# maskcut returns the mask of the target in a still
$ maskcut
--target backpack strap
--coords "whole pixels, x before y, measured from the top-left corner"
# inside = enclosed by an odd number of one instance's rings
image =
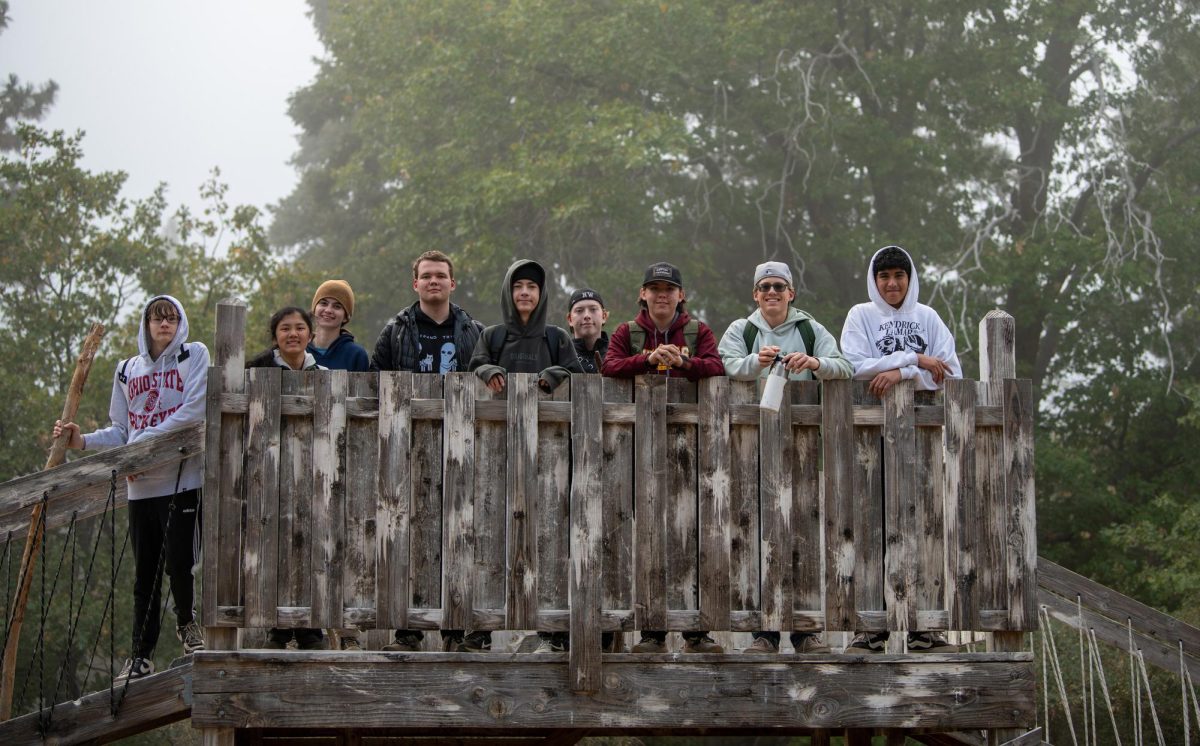
[[[685,343],[689,351],[689,355],[694,355],[696,351],[699,327],[699,320],[689,318],[689,320],[684,328]]]
[[[549,350],[552,365],[559,366],[559,346],[561,343],[561,339],[560,335],[562,331],[558,326],[548,325],[544,329],[544,338]]]
[[[637,354],[641,352],[644,346],[646,338],[646,332],[635,320],[627,322],[630,335],[630,354]],[[684,328],[685,343],[691,354],[695,354],[697,343],[699,327],[699,321],[695,319],[689,319]]]
[[[506,343],[506,335],[507,329],[502,323],[492,328],[488,336],[487,347],[493,365],[498,363],[499,359]]]
[[[812,356],[815,346],[815,334],[810,319],[803,319],[797,326],[802,338],[805,348],[805,353]],[[742,336],[748,354],[754,353],[754,342],[757,337],[758,329],[756,325],[748,321],[743,329]]]

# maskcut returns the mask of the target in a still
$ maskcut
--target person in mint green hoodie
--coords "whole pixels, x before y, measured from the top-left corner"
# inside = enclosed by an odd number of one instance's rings
[[[748,318],[734,321],[723,335],[718,347],[728,377],[738,380],[753,380],[768,375],[771,364],[779,357],[792,380],[831,379],[848,379],[853,373],[853,365],[841,355],[836,339],[808,314],[790,306],[795,297],[790,268],[785,263],[772,261],[761,264],[755,269],[753,297],[758,307]],[[796,653],[827,653],[829,649],[815,633],[792,632],[790,638]],[[757,654],[778,652],[780,639],[779,631],[754,632],[754,641],[745,653]]]

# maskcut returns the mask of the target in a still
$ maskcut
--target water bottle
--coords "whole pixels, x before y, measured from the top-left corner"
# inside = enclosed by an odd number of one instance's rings
[[[770,368],[763,391],[760,403],[760,408],[774,412],[778,412],[782,403],[784,389],[786,382],[786,371],[777,355]]]

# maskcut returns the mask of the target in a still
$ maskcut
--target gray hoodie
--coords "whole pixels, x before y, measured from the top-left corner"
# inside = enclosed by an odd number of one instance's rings
[[[570,333],[560,328],[546,324],[548,306],[545,288],[545,269],[531,260],[517,260],[507,270],[501,290],[500,300],[504,324],[485,327],[477,342],[468,367],[485,383],[497,374],[504,375],[508,372],[539,373],[539,381],[552,390],[572,373],[584,373],[576,354]],[[513,277],[517,270],[531,264],[541,277],[539,300],[527,324],[523,324],[512,298]],[[504,327],[503,343],[493,350],[491,342],[500,326]],[[551,343],[557,348],[555,352],[550,349]]]

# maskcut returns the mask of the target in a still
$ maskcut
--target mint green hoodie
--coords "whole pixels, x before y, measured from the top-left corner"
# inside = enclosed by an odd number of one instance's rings
[[[735,320],[723,335],[718,347],[728,377],[738,380],[753,380],[767,375],[770,367],[759,367],[758,350],[766,346],[779,346],[782,355],[805,350],[803,338],[798,327],[801,321],[809,320],[815,337],[813,350],[807,353],[819,359],[820,365],[814,376],[821,380],[850,378],[853,372],[853,365],[841,355],[834,337],[808,314],[790,307],[787,318],[775,328],[771,328],[757,308],[748,318]],[[759,328],[752,351],[746,349],[743,331],[749,322]],[[814,371],[807,370],[789,373],[789,378],[795,380],[812,380]]]

